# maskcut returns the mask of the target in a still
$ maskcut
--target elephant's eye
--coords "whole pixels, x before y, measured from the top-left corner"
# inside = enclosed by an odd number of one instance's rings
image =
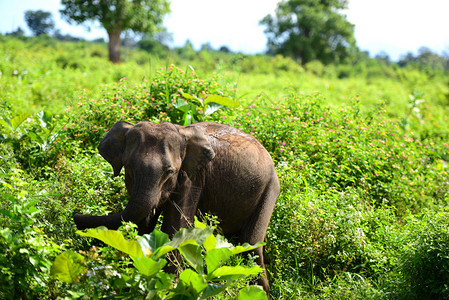
[[[172,175],[175,173],[175,172],[174,168],[170,167],[166,169],[165,172],[167,176]]]

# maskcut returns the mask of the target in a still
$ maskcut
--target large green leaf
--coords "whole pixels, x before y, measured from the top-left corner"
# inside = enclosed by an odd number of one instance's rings
[[[133,259],[137,257],[141,257],[145,255],[144,254],[140,245],[136,240],[126,240],[120,231],[113,230],[109,230],[105,227],[100,227],[93,229],[89,229],[87,232],[77,231],[77,233],[83,236],[90,237],[98,239],[111,246],[129,255]]]
[[[186,112],[190,110],[190,104],[183,99],[179,99],[173,104],[175,108],[181,111]]]
[[[209,115],[225,106],[220,104],[219,104],[212,102],[207,104],[206,109],[204,113],[205,116]]]
[[[159,248],[170,241],[170,240],[167,234],[156,229],[152,232],[150,234],[146,234],[142,236],[142,237],[137,240],[146,256],[150,256]]]
[[[260,286],[252,285],[254,286],[250,286],[243,288],[239,291],[238,300],[267,300],[268,298],[266,293],[261,286]]]
[[[240,104],[238,102],[231,99],[231,98],[214,94],[216,95],[211,95],[206,98],[204,102],[204,104],[208,104],[213,103],[219,104],[223,106],[230,107],[236,107]]]
[[[134,265],[142,275],[143,275],[150,278],[155,276],[165,265],[167,260],[163,259],[156,261],[151,258],[145,257],[137,257],[132,261],[134,261]]]
[[[207,252],[205,259],[208,273],[211,273],[226,262],[232,255],[232,252],[227,248],[216,248],[218,249],[213,249]]]
[[[190,289],[194,291],[195,297],[197,297],[204,290],[205,290],[208,285],[204,277],[194,271],[190,269],[186,269],[180,274],[179,279],[182,285],[186,287],[190,287]]]
[[[201,299],[206,299],[208,298],[219,294],[227,288],[232,282],[233,281],[229,281],[223,284],[219,284],[209,283],[207,287],[204,291],[202,295],[201,294]]]
[[[248,268],[241,266],[235,266],[233,267],[229,266],[225,266],[218,268],[213,272],[208,274],[208,279],[212,281],[233,280],[234,280],[247,276],[252,275],[256,275],[263,271],[264,270],[260,267],[255,265],[249,268]]]
[[[217,244],[217,240],[215,236],[213,234],[206,238],[206,239],[203,244],[204,248],[205,246],[206,251],[209,251],[215,249]]]
[[[81,263],[83,262],[84,258],[83,256],[71,250],[63,253],[57,256],[50,270],[50,276],[57,279],[65,282],[70,283],[80,274],[84,271],[84,267]]]
[[[203,229],[195,228],[189,228],[187,229],[183,228],[175,234],[171,242],[168,243],[156,250],[154,254],[154,258],[156,259],[164,255],[169,252],[189,244],[194,245],[201,245],[205,241],[207,237],[213,233],[213,228],[207,228]]]
[[[4,118],[2,119],[0,119],[0,125],[2,125],[6,128],[8,132],[14,132],[29,116],[29,114],[23,114],[12,117],[11,119]]]
[[[205,104],[204,100],[202,98],[186,93],[183,92],[182,95],[185,99],[190,100],[195,103],[195,102],[201,105],[202,106],[206,105]]]
[[[254,245],[251,245],[247,243],[245,243],[242,245],[240,245],[230,248],[230,250],[234,256],[235,255],[244,252],[248,251],[253,250],[260,247],[264,245],[266,243],[260,242]]]
[[[182,254],[187,261],[199,274],[203,274],[204,270],[204,264],[201,247],[196,245],[189,244],[179,248],[180,253]]]

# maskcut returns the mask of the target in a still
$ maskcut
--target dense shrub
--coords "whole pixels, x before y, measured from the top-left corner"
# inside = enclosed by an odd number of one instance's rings
[[[400,215],[410,209],[414,210],[427,206],[443,203],[448,192],[447,171],[442,157],[447,157],[449,149],[447,142],[440,140],[421,141],[419,132],[413,132],[402,126],[400,122],[390,119],[386,114],[387,106],[381,102],[366,113],[362,111],[356,98],[335,108],[324,104],[322,96],[318,94],[307,95],[293,92],[288,95],[283,103],[278,105],[271,104],[271,110],[266,110],[263,105],[252,104],[233,121],[235,125],[253,133],[264,145],[277,161],[296,162],[304,171],[305,181],[310,185],[319,186],[344,192],[348,187],[359,190],[361,198],[368,203],[374,202],[378,206],[383,204],[395,206]]]
[[[448,255],[449,251],[449,216],[447,212],[437,213],[426,212],[425,214],[410,218],[409,222],[406,227],[406,234],[404,234],[404,246],[402,256],[397,267],[394,271],[397,272],[396,282],[392,283],[396,288],[396,297],[402,299],[449,299],[449,259]]]
[[[135,123],[144,120],[149,120],[155,122],[169,121],[175,123],[181,123],[183,112],[173,107],[179,99],[183,99],[182,92],[204,98],[212,94],[226,95],[233,94],[223,90],[214,77],[207,80],[200,79],[192,69],[182,70],[172,65],[166,70],[157,71],[152,81],[145,80],[136,86],[129,86],[126,79],[122,79],[119,83],[105,86],[99,97],[93,99],[84,96],[80,96],[80,101],[77,106],[69,109],[68,113],[70,117],[66,130],[70,138],[81,141],[85,144],[96,146],[106,132],[118,121],[123,120]]]

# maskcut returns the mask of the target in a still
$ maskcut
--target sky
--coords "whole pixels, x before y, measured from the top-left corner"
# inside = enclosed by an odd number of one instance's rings
[[[360,49],[367,51],[373,56],[383,51],[389,54],[392,59],[396,60],[408,52],[416,53],[420,47],[427,47],[440,54],[444,52],[449,53],[449,0],[349,0],[349,6],[345,13],[349,21],[355,25],[355,38]],[[264,27],[259,25],[259,21],[268,14],[273,14],[279,0],[171,0],[171,13],[164,18],[164,25],[172,35],[173,40],[170,46],[183,46],[187,39],[191,41],[195,49],[199,49],[202,44],[209,43],[215,49],[225,45],[233,51],[251,54],[262,53],[266,50],[266,38],[264,32]],[[105,31],[99,24],[91,23],[84,25],[70,25],[62,19],[58,11],[61,7],[60,0],[18,0],[14,1],[6,0],[0,0],[0,33],[6,33],[16,30],[19,26],[29,35],[31,34],[24,20],[24,11],[29,10],[42,10],[52,12],[56,27],[63,33],[90,39],[94,39],[102,37],[107,41],[107,35]]]

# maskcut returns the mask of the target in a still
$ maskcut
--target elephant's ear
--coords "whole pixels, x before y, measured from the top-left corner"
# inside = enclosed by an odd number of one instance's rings
[[[192,126],[188,126],[184,127],[181,127],[178,129],[181,135],[185,137],[186,141],[185,156],[181,168],[183,170],[190,176],[195,175],[196,171],[198,170],[215,157],[215,153],[212,148],[211,144],[209,142],[206,138],[204,134],[199,128]]]
[[[113,166],[114,176],[118,176],[123,166],[123,160],[122,160],[125,147],[125,136],[128,131],[133,125],[133,124],[124,121],[120,121],[113,125],[113,126],[106,135],[100,143],[98,147],[98,150],[101,156]]]

